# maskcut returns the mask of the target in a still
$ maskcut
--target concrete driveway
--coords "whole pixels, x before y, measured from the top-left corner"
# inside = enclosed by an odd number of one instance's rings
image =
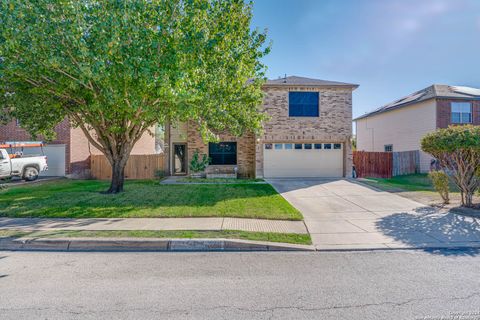
[[[350,180],[304,179],[269,179],[268,182],[288,201],[302,213],[314,244],[318,250],[347,249],[423,248],[458,247],[473,247],[480,246],[480,220],[441,211],[394,194],[378,190]]]

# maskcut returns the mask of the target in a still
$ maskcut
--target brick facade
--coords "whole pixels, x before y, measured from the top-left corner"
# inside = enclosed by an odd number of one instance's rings
[[[451,102],[470,102],[472,105],[472,124],[476,125],[480,125],[480,100],[469,100],[447,99],[437,99],[437,128],[446,128],[453,123],[451,123]]]
[[[263,177],[263,144],[273,142],[322,143],[342,143],[344,152],[343,162],[344,176],[351,177],[352,163],[351,138],[352,134],[352,88],[316,87],[294,86],[288,87],[264,86],[265,96],[262,108],[269,115],[269,119],[264,125],[264,134],[256,138],[251,132],[239,138],[227,133],[220,134],[220,141],[229,142],[237,142],[237,166],[241,177]],[[198,127],[195,123],[190,122],[182,129],[182,133],[168,125],[165,138],[166,144],[167,163],[166,167],[167,173],[171,174],[171,169],[172,156],[170,152],[173,143],[187,143],[187,166],[196,150],[201,154],[208,154],[208,144],[204,143],[199,132]],[[308,117],[289,117],[288,91],[312,91],[320,93],[320,116],[312,118]],[[186,136],[186,140],[180,139],[179,136]],[[213,171],[216,167],[221,169],[225,166],[214,166]]]
[[[19,126],[17,126],[16,121],[12,121],[7,124],[0,127],[0,141],[29,141],[31,140],[42,141],[45,139],[40,136],[36,137],[32,137],[28,132]],[[70,137],[70,124],[67,118],[62,121],[55,128],[56,136],[55,140],[48,143],[51,144],[65,144],[65,169],[67,174],[71,173],[70,164],[70,146],[71,142]]]
[[[236,137],[227,133],[218,134],[221,142],[237,142],[237,165],[229,166],[210,166],[210,169],[215,169],[215,167],[222,169],[230,167],[231,168],[236,166],[238,169],[238,173],[240,177],[255,177],[255,137],[252,133],[248,133],[240,137]],[[195,151],[198,151],[199,153],[208,155],[208,144],[204,143],[198,129],[198,127],[194,122],[189,122],[187,128],[187,165],[190,162]]]
[[[350,177],[352,169],[352,153],[351,148],[352,124],[352,88],[307,87],[285,86],[278,87],[272,86],[267,86],[263,89],[266,93],[263,106],[264,109],[270,117],[269,121],[264,124],[264,135],[257,140],[256,153],[256,177],[263,177],[263,143],[276,142],[321,143],[325,142],[340,143],[344,144],[344,176]],[[319,106],[320,112],[320,117],[289,117],[289,108],[288,95],[289,91],[304,91],[319,92],[320,98]]]

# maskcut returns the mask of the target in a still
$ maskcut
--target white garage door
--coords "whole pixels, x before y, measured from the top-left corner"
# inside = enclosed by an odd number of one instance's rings
[[[274,143],[270,144],[264,144],[264,177],[269,178],[298,177],[343,177],[343,145],[336,143],[306,143],[302,144],[284,143]]]
[[[65,144],[51,144],[53,145],[44,146],[43,149],[45,156],[47,156],[48,170],[40,174],[40,176],[65,176]],[[41,148],[24,148],[23,153],[26,155],[42,155],[42,151]]]

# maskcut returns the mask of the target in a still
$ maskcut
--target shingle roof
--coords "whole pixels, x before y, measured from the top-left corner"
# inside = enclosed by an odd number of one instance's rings
[[[420,90],[400,99],[385,105],[371,112],[365,114],[354,119],[356,120],[368,117],[374,115],[393,110],[416,103],[434,98],[468,99],[475,100],[480,99],[480,89],[468,87],[435,84],[424,89]]]
[[[343,87],[356,88],[359,86],[356,84],[346,83],[340,82],[315,79],[303,77],[293,76],[288,76],[282,78],[271,80],[267,80],[265,86],[289,86],[293,85],[306,86],[334,86]]]

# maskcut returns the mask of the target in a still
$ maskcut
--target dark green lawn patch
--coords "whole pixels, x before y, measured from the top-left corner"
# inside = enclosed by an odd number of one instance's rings
[[[384,190],[391,191],[435,191],[433,187],[432,183],[427,174],[414,174],[412,175],[406,175],[393,177],[388,179],[386,178],[369,178],[363,181],[369,185],[376,186]],[[457,190],[456,185],[450,184],[450,191],[456,192]]]
[[[134,231],[87,231],[81,230],[77,231],[65,230],[42,232],[26,232],[10,230],[9,233],[2,236],[2,232],[0,230],[0,237],[13,237],[17,238],[21,237],[42,238],[166,238],[170,239],[181,238],[192,239],[196,238],[211,239],[217,238],[230,239],[237,239],[257,241],[264,241],[296,244],[311,245],[311,240],[310,235],[306,234],[277,233],[259,232],[252,232],[228,230],[216,231],[193,231],[189,230],[181,231],[146,231],[142,230]]]
[[[117,195],[106,195],[99,192],[108,189],[108,182],[88,180],[62,180],[35,185],[13,186],[6,190],[0,191],[0,217],[37,217],[68,218],[111,218],[120,217],[124,218],[143,217],[230,217],[299,220],[303,219],[301,214],[284,199],[268,184],[248,184],[162,185],[155,181],[127,181],[125,185],[125,192]]]
[[[233,184],[239,184],[260,183],[264,183],[264,179],[246,179],[224,178],[200,178],[184,177],[186,178],[179,179],[178,182],[181,183],[191,183],[220,184],[224,184],[228,183]]]

